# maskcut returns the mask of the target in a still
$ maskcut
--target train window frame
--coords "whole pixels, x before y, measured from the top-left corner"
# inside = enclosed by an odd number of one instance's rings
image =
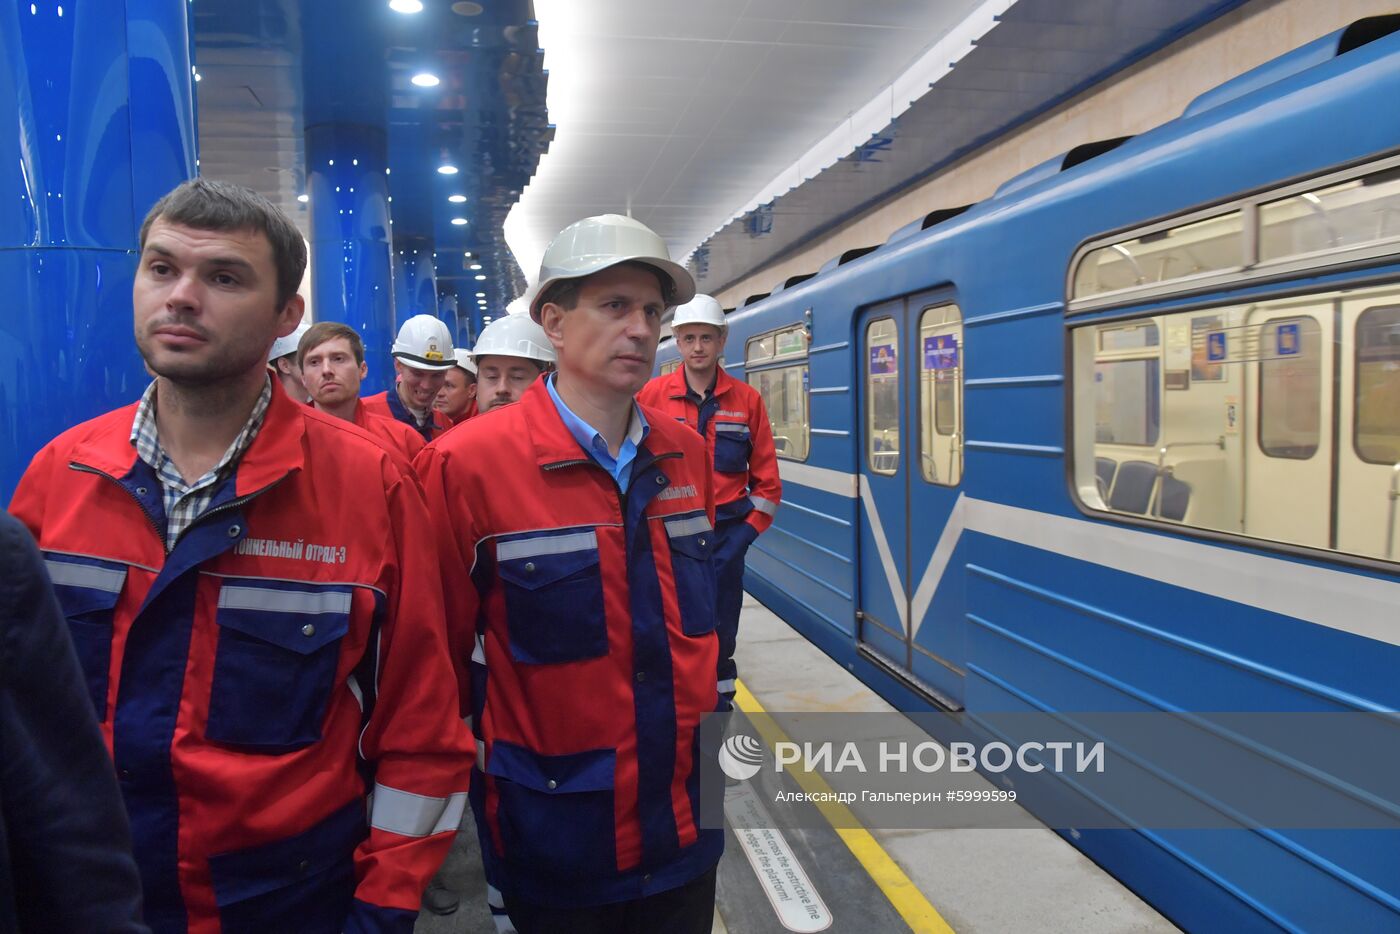
[[[883,315],[866,320],[862,343],[864,406],[865,410],[863,438],[866,464],[871,473],[883,476],[895,476],[899,473],[901,449],[905,441],[901,416],[904,400],[903,388],[901,384],[902,374],[899,361],[899,342],[900,329],[899,322],[894,315]],[[874,409],[875,403],[875,375],[893,376],[889,382],[895,389],[895,414],[894,428],[896,433],[893,463],[888,467],[876,467],[875,455],[887,455],[892,452],[882,449],[876,452],[874,445],[876,438],[874,434],[875,426]],[[890,327],[895,367],[893,374],[876,374],[872,368],[873,360],[869,359],[871,335],[876,326],[887,323]]]
[[[1073,251],[1064,283],[1066,317],[1163,298],[1205,294],[1225,286],[1282,281],[1311,270],[1373,266],[1393,260],[1400,252],[1400,235],[1351,245],[1268,259],[1260,259],[1260,207],[1371,176],[1384,176],[1400,169],[1400,154],[1393,153],[1379,158],[1369,158],[1279,184],[1267,186],[1206,206],[1201,206],[1145,223],[1097,235],[1084,241]],[[1076,283],[1081,265],[1092,252],[1228,215],[1240,211],[1244,222],[1241,238],[1242,266],[1088,295],[1076,295]]]
[[[1362,402],[1360,394],[1360,375],[1362,363],[1361,354],[1361,346],[1358,340],[1353,348],[1352,365],[1355,375],[1355,389],[1352,400],[1352,409],[1353,413],[1351,437],[1353,450],[1359,460],[1368,464],[1392,466],[1400,462],[1400,457],[1384,460],[1377,460],[1367,456],[1362,447],[1360,437]],[[1378,312],[1400,311],[1400,304],[1391,303],[1367,307],[1359,315],[1357,321],[1357,331],[1361,331],[1362,323],[1368,315]]]
[[[811,422],[809,338],[805,323],[801,322],[772,329],[750,337],[745,343],[745,382],[759,392],[764,402],[775,439],[784,438],[791,443],[793,439],[779,433],[772,417],[769,397],[764,394],[760,384],[773,373],[782,373],[785,384],[787,379],[786,371],[799,370],[802,437],[802,456],[798,457],[784,450],[774,450],[779,459],[797,463],[807,462],[811,455]],[[787,348],[779,352],[779,339],[786,337]]]

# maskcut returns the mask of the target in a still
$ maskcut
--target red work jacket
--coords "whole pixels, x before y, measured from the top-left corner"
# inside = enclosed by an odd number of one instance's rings
[[[628,900],[672,889],[709,871],[722,852],[722,833],[700,830],[694,815],[698,797],[697,724],[718,705],[712,483],[699,436],[653,410],[643,410],[651,429],[636,456],[627,493],[582,448],[563,421],[541,379],[516,403],[481,414],[426,448],[415,463],[438,527],[449,621],[464,682],[464,704],[484,746],[478,759],[485,772],[479,814],[488,832],[487,876],[502,892],[552,904],[573,906]]]
[[[756,389],[728,375],[721,366],[717,370],[714,391],[701,403],[689,392],[683,365],[670,374],[651,379],[638,395],[638,401],[663,411],[675,421],[684,422],[704,437],[714,470],[718,518],[725,519],[741,516],[760,534],[770,526],[781,501],[781,483],[771,427],[761,395]]]
[[[395,388],[375,395],[362,398],[361,402],[370,414],[393,419],[408,426],[423,438],[425,443],[435,440],[452,427],[452,421],[444,414],[436,410],[430,410],[430,420],[427,426],[419,426],[413,416],[403,404]]]
[[[410,463],[426,443],[422,435],[415,429],[389,416],[372,414],[368,409],[363,400],[358,400],[352,422],[402,454]]]
[[[457,715],[457,691],[446,646],[436,554],[420,488],[396,467],[397,459],[352,425],[292,401],[276,384],[263,427],[205,513],[167,552],[161,482],[130,444],[135,404],[69,429],[38,453],[19,485],[10,510],[31,529],[45,555],[123,791],[143,883],[146,919],[155,931],[410,931],[422,891],[448,851],[462,811],[472,757],[471,734]]]

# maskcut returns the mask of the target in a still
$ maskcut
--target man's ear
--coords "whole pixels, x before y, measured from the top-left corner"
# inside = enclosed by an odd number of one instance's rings
[[[305,300],[301,295],[293,294],[278,313],[279,321],[277,336],[282,337],[289,335],[298,327],[305,313]]]
[[[563,345],[563,338],[562,325],[566,310],[560,305],[550,302],[543,305],[540,310],[540,324],[546,335],[557,352]]]
[[[359,364],[359,373],[361,380],[367,377],[368,369],[367,362],[363,361]]]

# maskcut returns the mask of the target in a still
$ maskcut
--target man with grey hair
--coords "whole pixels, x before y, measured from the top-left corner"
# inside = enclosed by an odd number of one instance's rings
[[[296,403],[270,378],[265,362],[274,339],[294,332],[304,308],[296,291],[306,264],[305,242],[286,216],[255,191],[197,178],[178,187],[154,205],[142,228],[133,296],[136,343],[155,378],[139,402],[74,427],[40,450],[21,481],[10,509],[37,537],[57,589],[125,799],[150,927],[157,932],[217,929],[316,932],[410,931],[424,886],[446,854],[464,807],[474,742],[454,710],[455,684],[446,653],[440,580],[420,487],[397,457],[345,422]]]

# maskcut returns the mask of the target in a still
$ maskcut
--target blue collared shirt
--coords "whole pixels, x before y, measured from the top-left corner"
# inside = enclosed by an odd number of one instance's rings
[[[587,453],[612,476],[622,492],[626,493],[630,479],[630,470],[639,448],[649,432],[649,427],[638,406],[634,403],[626,437],[615,459],[609,451],[607,443],[600,433],[569,409],[556,391],[553,373],[546,380],[547,389],[564,423],[583,449]]]

